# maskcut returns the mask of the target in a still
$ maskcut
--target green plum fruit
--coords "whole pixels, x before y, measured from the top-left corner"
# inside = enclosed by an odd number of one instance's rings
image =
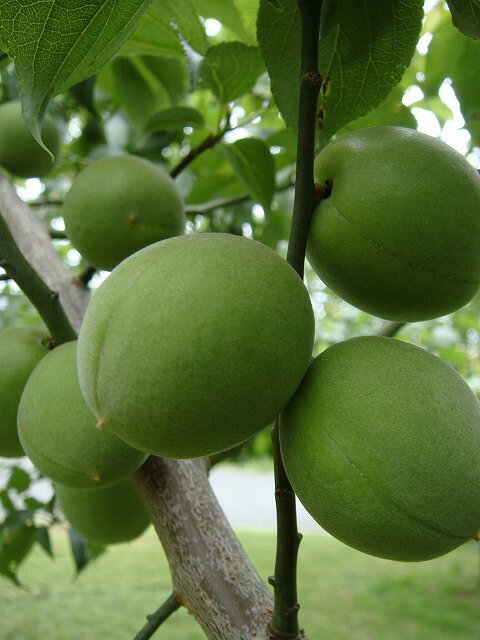
[[[353,548],[375,556],[402,561],[421,561],[437,557],[476,537],[480,530],[480,403],[461,376],[442,360],[415,346],[391,338],[362,337],[335,344],[322,353],[313,361],[295,395],[282,414],[280,422],[281,451],[287,474],[300,500],[316,521],[335,537]]]
[[[0,456],[10,458],[19,457],[25,455],[18,436],[17,427],[17,414],[21,396],[30,375],[37,364],[49,351],[49,334],[44,330],[37,327],[18,327],[4,330],[0,332]]]
[[[80,385],[87,403],[100,423],[138,449],[165,457],[186,458],[211,454],[241,443],[269,424],[292,396],[309,365],[314,335],[314,318],[308,292],[296,272],[275,252],[256,241],[228,234],[188,234],[160,242],[135,254],[118,266],[99,288],[88,307],[78,341],[78,361]]]
[[[18,431],[23,448],[33,463],[43,474],[64,485],[85,489],[110,485],[136,470],[145,459],[145,454],[129,446],[114,434],[96,429],[96,420],[84,401],[79,385],[76,363],[76,341],[59,345],[45,357],[34,370],[25,387],[18,411]]]
[[[78,489],[56,484],[56,493],[59,506],[66,519],[74,529],[90,541],[100,544],[112,544],[130,541],[140,536],[150,524],[149,516],[131,477],[127,477],[115,484],[107,487],[92,489]]]
[[[20,101],[11,101],[0,105],[0,164],[11,173],[21,178],[42,177],[51,171],[54,167],[54,162],[49,154],[37,143],[23,117]],[[60,148],[61,136],[59,128],[53,119],[47,115],[44,120],[41,129],[42,141],[56,159]]]
[[[186,220],[182,198],[174,181],[162,167],[140,157],[124,155],[106,157],[99,159],[83,170],[75,180],[66,196],[62,209],[67,235],[73,245],[89,263],[100,269],[111,270],[120,262],[135,252],[157,241],[184,233]]]
[[[340,137],[326,146],[317,157],[315,165],[315,180],[327,187],[328,197],[321,201],[313,216],[308,245],[308,258],[317,275],[337,294],[358,308],[380,317],[398,321],[420,321],[453,312],[468,302],[480,287],[480,176],[464,157],[441,141],[408,128],[388,126],[378,126],[351,132]]]

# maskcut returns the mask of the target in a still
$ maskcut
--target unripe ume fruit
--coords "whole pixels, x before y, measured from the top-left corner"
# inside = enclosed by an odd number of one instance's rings
[[[24,452],[19,439],[17,429],[17,412],[21,396],[28,379],[31,373],[37,364],[49,351],[49,334],[41,328],[35,327],[18,327],[4,330],[0,332],[0,456],[9,458],[23,456]]]
[[[182,198],[175,183],[164,169],[140,157],[125,155],[101,158],[83,170],[75,179],[65,199],[62,209],[67,235],[73,245],[89,263],[100,269],[111,270],[126,257],[152,243],[184,233],[186,220]]]
[[[321,202],[313,216],[308,245],[308,257],[312,266],[321,279],[336,293],[355,306],[374,315],[397,321],[417,321],[437,317],[454,311],[469,301],[478,289],[480,282],[480,176],[464,157],[439,140],[407,128],[383,126],[354,131],[338,138],[323,149],[315,163],[315,180],[331,189],[331,194]]]
[[[22,178],[37,177],[42,177],[54,168],[54,163],[50,155],[37,143],[23,117],[20,101],[12,101],[0,105],[0,164],[13,174]],[[60,131],[54,120],[48,114],[44,119],[41,129],[42,140],[54,157],[58,156],[61,140]]]
[[[79,387],[76,363],[76,342],[70,342],[59,346],[49,353],[35,369],[29,379],[22,396],[18,412],[18,429],[21,442],[26,453],[36,467],[45,475],[62,484],[79,488],[92,488],[110,485],[136,470],[145,459],[144,454],[128,445],[112,433],[96,430],[96,420],[85,403]]]
[[[244,441],[270,423],[294,393],[308,366],[313,345],[314,321],[309,295],[302,281],[290,265],[268,247],[252,240],[227,234],[191,234],[157,243],[133,255],[116,268],[96,292],[87,310],[78,343],[78,361],[80,384],[88,405],[104,428],[112,430],[131,445],[147,452],[167,457],[184,458],[206,455],[229,448]]]
[[[431,559],[446,553],[478,535],[480,530],[480,403],[461,376],[442,360],[415,346],[389,338],[362,337],[335,344],[319,355],[312,364],[293,398],[281,416],[280,433],[282,456],[289,479],[300,500],[316,521],[336,538],[357,549],[375,556],[404,561],[417,561]]]
[[[107,487],[94,489],[77,489],[56,484],[56,493],[59,506],[65,517],[73,528],[90,541],[100,544],[112,544],[130,541],[141,535],[150,524],[149,516],[131,477],[127,477],[115,484]]]

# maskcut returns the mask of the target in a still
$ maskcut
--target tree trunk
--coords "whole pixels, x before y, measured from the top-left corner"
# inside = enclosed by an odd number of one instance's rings
[[[166,554],[171,570],[174,592],[199,623],[210,640],[268,640],[267,626],[272,612],[272,599],[267,587],[261,580],[230,526],[214,495],[209,483],[204,459],[184,460],[161,459],[151,456],[136,474],[136,480]],[[0,212],[24,256],[53,291],[59,292],[61,301],[67,315],[75,329],[79,329],[89,296],[88,289],[79,284],[65,268],[55,250],[43,221],[19,198],[10,182],[0,173]]]

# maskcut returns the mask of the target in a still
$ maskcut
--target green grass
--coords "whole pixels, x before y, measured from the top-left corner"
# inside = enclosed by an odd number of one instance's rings
[[[479,548],[471,543],[440,559],[420,564],[403,564],[379,560],[354,551],[330,538],[318,535],[307,535],[302,543],[299,570],[301,621],[311,640],[477,640],[480,636]],[[63,533],[59,531],[54,534],[54,545],[57,558],[54,563],[38,548],[21,569],[20,576],[30,591],[19,590],[0,578],[0,640],[131,640],[143,624],[145,615],[157,608],[169,592],[169,573],[159,544],[151,531],[132,544],[113,547],[92,565],[76,580],[72,581],[72,566]],[[262,576],[272,574],[275,538],[272,534],[244,533],[239,536]],[[183,609],[173,615],[154,636],[160,640],[200,640],[205,638],[191,617]]]

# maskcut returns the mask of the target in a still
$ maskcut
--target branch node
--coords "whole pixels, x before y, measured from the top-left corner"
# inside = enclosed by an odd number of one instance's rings
[[[316,71],[311,71],[306,73],[304,77],[311,83],[314,85],[320,85],[324,82],[320,73]]]

